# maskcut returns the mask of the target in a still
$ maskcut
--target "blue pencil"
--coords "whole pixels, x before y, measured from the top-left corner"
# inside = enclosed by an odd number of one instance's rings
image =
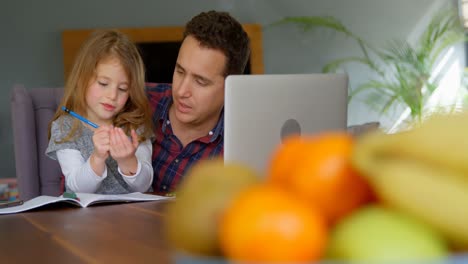
[[[98,125],[90,121],[76,113],[70,110],[64,106],[62,106],[62,110],[68,113],[72,116],[89,125],[93,127],[94,128],[98,128]]]

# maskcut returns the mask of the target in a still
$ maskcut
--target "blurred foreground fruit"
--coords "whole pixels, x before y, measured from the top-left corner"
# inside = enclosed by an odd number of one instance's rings
[[[224,164],[223,160],[204,160],[195,165],[188,173],[178,189],[176,200],[167,207],[167,215],[165,224],[169,241],[177,249],[200,255],[219,255],[218,230],[218,226],[219,218],[234,196],[240,191],[259,182],[260,176],[253,170],[245,166],[238,164]]]
[[[372,200],[373,195],[369,185],[351,166],[351,156],[354,145],[353,137],[344,132],[329,132],[307,137],[292,137],[287,139],[273,154],[268,175],[268,181],[280,186],[310,203],[319,207],[326,216],[329,223],[334,223],[360,206]]]
[[[259,185],[241,192],[235,199],[224,215],[220,225],[220,240],[222,249],[228,259],[247,261],[251,263],[258,262],[272,263],[281,262],[289,263],[315,261],[319,259],[325,250],[327,235],[325,220],[320,214],[318,210],[314,210],[307,204],[299,200],[275,186]]]
[[[427,121],[417,128],[404,132],[389,135],[381,133],[373,133],[362,137],[357,143],[353,157],[353,164],[364,175],[368,178],[381,200],[391,206],[414,216],[436,228],[450,239],[456,247],[468,250],[468,140],[466,140],[468,133],[468,114],[461,115],[443,116],[435,117]]]
[[[431,260],[437,260],[445,257],[449,254],[446,244],[442,237],[427,226],[406,215],[389,210],[382,207],[370,206],[357,211],[336,225],[331,235],[330,240],[327,257],[333,260],[350,261],[358,261],[364,263],[427,263]]]

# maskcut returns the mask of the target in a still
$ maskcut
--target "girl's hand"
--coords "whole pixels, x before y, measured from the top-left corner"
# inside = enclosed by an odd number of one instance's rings
[[[113,128],[109,126],[102,125],[94,131],[94,134],[92,138],[94,146],[94,150],[93,154],[98,158],[101,160],[106,160],[109,155],[110,145],[110,132]]]
[[[138,141],[138,137],[135,130],[131,130],[131,140],[128,138],[121,128],[113,128],[110,132],[110,154],[117,162],[120,168],[124,174],[129,175],[135,174],[138,165],[137,160],[135,154],[137,148],[139,144]]]

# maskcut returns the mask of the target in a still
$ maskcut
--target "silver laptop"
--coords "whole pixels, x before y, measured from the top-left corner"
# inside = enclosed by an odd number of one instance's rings
[[[344,74],[280,74],[276,75],[234,75],[226,77],[224,115],[225,119],[224,138],[224,161],[238,161],[250,166],[264,174],[274,149],[281,143],[282,139],[292,134],[311,134],[323,131],[338,130],[345,130],[347,125],[347,105],[348,77]]]

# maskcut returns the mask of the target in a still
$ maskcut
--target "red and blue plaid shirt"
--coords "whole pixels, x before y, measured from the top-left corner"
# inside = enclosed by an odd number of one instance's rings
[[[177,186],[189,168],[200,159],[218,157],[223,155],[224,135],[224,113],[222,113],[217,124],[207,135],[196,140],[183,147],[179,139],[174,135],[169,118],[169,109],[173,102],[172,95],[172,86],[169,84],[147,84],[147,94],[152,111],[152,118],[155,129],[155,141],[153,145],[152,165],[154,170],[153,191],[161,194],[174,191]]]

